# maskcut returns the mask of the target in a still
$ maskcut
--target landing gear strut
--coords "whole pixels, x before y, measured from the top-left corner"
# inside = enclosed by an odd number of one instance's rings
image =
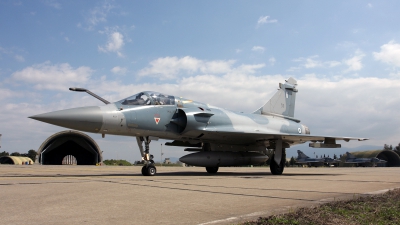
[[[277,164],[274,159],[273,157],[276,155],[273,155],[270,165],[270,170],[273,175],[281,175],[283,173],[285,165],[285,158],[282,158],[280,162],[280,164]]]
[[[286,155],[285,148],[282,147],[282,140],[278,140],[276,143],[275,151],[271,159],[270,166],[270,170],[273,175],[281,175],[283,172],[285,165],[286,159]]]
[[[150,137],[136,137],[140,152],[141,152],[142,160],[143,160],[145,165],[141,168],[142,175],[147,176],[154,176],[156,173],[156,168],[154,165],[153,156],[149,154],[149,145],[151,141],[149,138]],[[145,144],[145,149],[143,149],[143,141]]]

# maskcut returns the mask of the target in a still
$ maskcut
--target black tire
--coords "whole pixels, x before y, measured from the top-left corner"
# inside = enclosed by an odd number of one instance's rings
[[[220,167],[206,167],[206,171],[210,174],[216,174],[219,168]]]
[[[147,176],[154,176],[155,175],[157,171],[156,172],[156,167],[152,165],[148,165],[150,166],[147,166],[146,172],[147,170]]]
[[[270,170],[273,175],[280,175],[282,174],[284,170],[286,157],[285,154],[282,154],[282,156],[281,160],[280,165],[277,164],[274,159],[274,155],[272,155],[270,166]]]
[[[144,176],[148,176],[146,166],[143,166],[141,170],[142,175]]]

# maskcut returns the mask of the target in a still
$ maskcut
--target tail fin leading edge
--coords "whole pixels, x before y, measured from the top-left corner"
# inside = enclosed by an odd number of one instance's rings
[[[310,158],[306,155],[302,152],[303,151],[298,150],[297,151],[298,155],[298,159],[305,159]]]
[[[357,158],[355,156],[348,152],[346,152],[347,155],[346,159],[352,159]]]
[[[279,115],[290,118],[294,118],[295,103],[296,95],[298,91],[296,87],[297,85],[297,81],[291,77],[283,84],[279,83],[279,89],[274,95],[266,104],[256,111],[255,110],[254,114],[273,115]]]

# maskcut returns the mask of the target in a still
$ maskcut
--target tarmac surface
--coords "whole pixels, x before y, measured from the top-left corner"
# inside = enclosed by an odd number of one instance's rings
[[[204,168],[194,167],[187,168],[179,167],[157,167],[157,175],[153,177],[145,177],[140,174],[141,167],[95,166],[82,166],[0,165],[0,224],[236,224],[242,221],[252,220],[262,216],[286,212],[299,207],[315,205],[328,201],[352,198],[367,193],[379,193],[380,191],[400,187],[400,168],[285,168],[284,174],[280,176],[271,175],[268,167],[251,167],[221,168],[216,175],[208,175]]]

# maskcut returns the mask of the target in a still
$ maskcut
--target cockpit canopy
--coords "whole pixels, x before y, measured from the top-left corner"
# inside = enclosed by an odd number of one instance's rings
[[[146,92],[141,92],[119,101],[117,102],[123,105],[175,105],[175,98],[174,96],[166,95],[161,93],[149,91],[144,91]]]

